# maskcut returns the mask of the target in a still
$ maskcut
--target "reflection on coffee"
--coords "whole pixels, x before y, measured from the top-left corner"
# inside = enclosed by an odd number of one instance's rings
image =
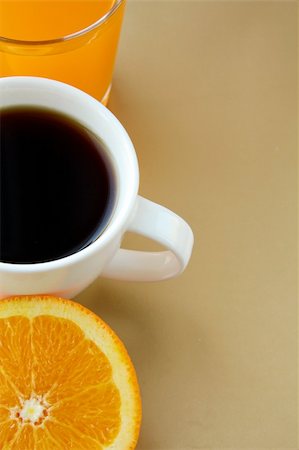
[[[36,263],[61,258],[74,253],[89,245],[101,234],[107,225],[112,214],[116,196],[116,179],[104,145],[93,133],[68,117],[50,110],[31,107],[4,108],[0,113],[1,138],[0,151],[0,261],[12,263]]]

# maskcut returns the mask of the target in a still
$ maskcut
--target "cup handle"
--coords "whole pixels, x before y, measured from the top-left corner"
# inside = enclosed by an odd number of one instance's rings
[[[166,208],[142,197],[138,195],[135,213],[127,231],[134,232],[154,240],[166,247],[169,250],[157,252],[150,252],[119,249],[102,273],[102,276],[115,279],[135,281],[156,281],[163,280],[177,276],[184,270],[188,263],[191,255],[194,240],[192,231],[189,225],[180,217],[173,212]]]

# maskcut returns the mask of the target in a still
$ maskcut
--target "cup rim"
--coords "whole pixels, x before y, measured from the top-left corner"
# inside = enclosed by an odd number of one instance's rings
[[[28,40],[16,39],[0,35],[0,42],[8,44],[18,45],[25,46],[32,46],[51,45],[60,43],[78,38],[101,26],[109,20],[111,16],[115,13],[120,6],[126,0],[115,0],[115,1],[108,11],[96,21],[84,28],[80,30],[66,35],[61,37],[51,39],[37,40]]]
[[[129,158],[133,176],[129,177],[130,181],[127,185],[126,205],[121,207],[118,214],[113,214],[111,220],[101,235],[94,241],[82,249],[70,255],[49,261],[33,263],[11,263],[0,261],[0,272],[10,273],[15,272],[23,273],[42,272],[55,270],[75,264],[94,255],[102,248],[106,246],[117,237],[130,217],[135,206],[139,185],[139,170],[137,156],[132,142],[127,132],[123,126],[113,113],[96,99],[79,89],[59,81],[39,77],[25,76],[8,77],[0,78],[0,90],[6,88],[17,88],[21,83],[25,89],[41,88],[46,89],[47,87],[51,89],[58,90],[59,95],[76,96],[83,102],[87,102],[92,106],[98,108],[100,112],[112,125],[117,132],[119,137],[126,145],[122,147],[122,151],[127,152],[127,157]]]

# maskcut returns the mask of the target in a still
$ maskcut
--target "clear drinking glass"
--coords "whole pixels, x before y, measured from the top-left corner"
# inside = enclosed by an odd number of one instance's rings
[[[0,0],[0,77],[24,75],[43,77],[61,81],[79,88],[101,101],[103,104],[107,104],[111,87],[112,76],[126,0],[68,0],[64,1],[52,0]]]

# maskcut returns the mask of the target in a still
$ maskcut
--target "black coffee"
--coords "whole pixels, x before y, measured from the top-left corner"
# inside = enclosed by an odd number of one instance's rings
[[[0,130],[1,134],[0,151],[0,261],[12,263],[32,263],[48,261],[69,255],[87,246],[99,236],[106,226],[111,216],[115,200],[116,185],[112,167],[102,142],[92,133],[68,117],[49,110],[30,107],[7,108],[0,111]]]

